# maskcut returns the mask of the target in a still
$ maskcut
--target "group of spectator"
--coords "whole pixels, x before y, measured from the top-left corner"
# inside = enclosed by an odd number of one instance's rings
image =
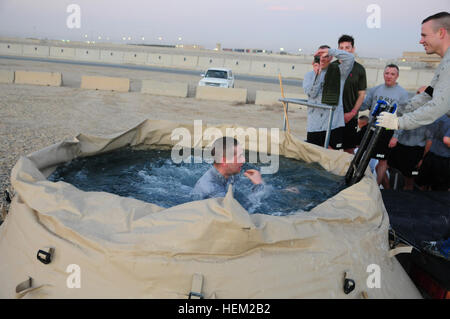
[[[443,58],[430,85],[419,88],[415,96],[410,100],[408,92],[397,83],[400,73],[399,67],[394,64],[387,65],[384,70],[384,83],[368,89],[365,68],[355,60],[355,42],[353,37],[344,34],[338,41],[338,50],[322,44],[316,53],[312,71],[305,75],[303,85],[304,90],[310,102],[324,104],[337,107],[332,122],[329,147],[336,150],[341,150],[353,154],[361,142],[362,137],[372,121],[372,112],[380,99],[391,105],[397,104],[397,114],[383,113],[376,118],[377,124],[384,128],[371,155],[373,159],[378,161],[376,168],[377,182],[386,189],[391,188],[387,172],[390,167],[399,170],[405,178],[404,190],[413,190],[415,184],[424,190],[429,189],[450,192],[450,16],[449,12],[442,12],[423,20],[422,25],[422,38],[420,42],[428,54],[436,53]],[[321,146],[325,144],[326,133],[329,120],[329,111],[323,109],[308,107],[307,142]],[[370,110],[369,117],[359,115],[359,111]],[[332,62],[334,56],[337,60]]]

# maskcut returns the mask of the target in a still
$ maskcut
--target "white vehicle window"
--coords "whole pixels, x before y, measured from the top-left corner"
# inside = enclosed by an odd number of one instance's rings
[[[232,71],[229,71],[229,77],[233,77]]]
[[[206,74],[206,77],[213,78],[220,78],[227,79],[227,73],[226,71],[214,70],[208,70]]]

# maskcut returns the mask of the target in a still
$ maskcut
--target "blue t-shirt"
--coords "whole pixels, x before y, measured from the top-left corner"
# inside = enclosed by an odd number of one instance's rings
[[[228,190],[229,185],[235,184],[239,178],[239,175],[235,175],[231,176],[227,179],[213,166],[198,180],[192,192],[191,196],[193,200],[202,200],[212,198],[225,197]],[[265,187],[264,183],[258,185],[254,185],[252,189],[255,192],[263,191]],[[234,193],[234,187],[233,190]]]
[[[447,158],[450,158],[450,148],[444,144],[443,139],[445,137],[450,137],[450,117],[444,115],[432,124],[428,126],[428,133],[429,137],[432,141],[432,145],[429,151],[436,155]]]

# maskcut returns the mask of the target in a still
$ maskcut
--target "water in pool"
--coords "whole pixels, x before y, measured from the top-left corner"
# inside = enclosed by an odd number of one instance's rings
[[[191,192],[197,181],[212,165],[205,162],[200,164],[190,163],[175,164],[171,159],[171,152],[163,150],[135,150],[127,148],[96,156],[76,159],[59,167],[48,179],[53,182],[62,181],[69,183],[84,191],[103,191],[152,203],[166,208],[192,201]],[[308,211],[336,194],[345,188],[344,178],[329,173],[316,163],[310,164],[300,161],[279,156],[279,171],[275,174],[263,175],[264,182],[268,185],[263,192],[252,193],[252,184],[246,177],[240,176],[234,186],[234,196],[249,213],[256,213],[276,215],[281,216],[303,211]],[[263,164],[255,164],[245,163],[240,175],[247,169],[260,169]]]

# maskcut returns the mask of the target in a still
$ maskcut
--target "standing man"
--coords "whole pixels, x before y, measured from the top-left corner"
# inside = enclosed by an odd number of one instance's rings
[[[418,184],[424,187],[428,187],[435,191],[450,191],[450,117],[445,115],[427,127],[427,131],[429,138],[426,151],[428,151],[423,160],[417,181]]]
[[[358,122],[358,113],[364,100],[367,86],[366,73],[365,68],[355,60],[353,68],[345,82],[343,93],[343,105],[345,126],[343,140],[343,147],[345,152],[353,154],[358,142],[357,132]],[[354,41],[354,37],[347,35],[342,35],[338,41],[339,49],[354,54],[355,50]],[[334,64],[339,64],[339,61],[335,61]]]
[[[314,70],[306,74],[303,83],[304,92],[308,95],[308,101],[314,103],[324,104],[332,106],[337,106],[335,112],[332,123],[330,139],[330,148],[337,150],[343,149],[343,133],[345,125],[342,97],[345,81],[353,67],[354,59],[354,55],[345,51],[333,49],[326,45],[322,45],[314,56],[320,58],[320,63],[313,63]],[[307,126],[307,142],[315,145],[324,146],[325,142],[329,119],[330,114],[329,110],[308,107]],[[331,64],[333,56],[342,62],[339,64]]]
[[[399,69],[397,65],[391,64],[385,67],[384,76],[385,83],[368,90],[361,109],[370,109],[371,113],[376,105],[378,100],[384,100],[392,105],[396,103],[402,110],[408,102],[408,92],[396,83],[399,76]],[[388,166],[387,160],[390,153],[389,143],[395,132],[391,130],[383,130],[380,136],[372,154],[371,157],[380,160],[376,168],[378,185],[382,184],[385,189],[389,189],[390,185],[386,173]]]
[[[378,126],[396,130],[399,129],[409,130],[432,123],[444,115],[450,116],[450,12],[441,12],[425,19],[422,23],[421,41],[420,42],[424,47],[427,54],[431,54],[435,53],[443,58],[437,69],[429,87],[422,93],[414,97],[408,104],[405,109],[406,113],[399,117],[397,115],[383,112],[378,119]]]

